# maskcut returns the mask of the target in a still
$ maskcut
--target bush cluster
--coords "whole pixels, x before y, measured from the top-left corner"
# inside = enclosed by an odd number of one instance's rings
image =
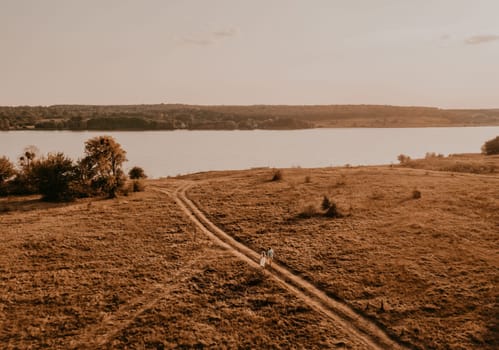
[[[493,139],[486,141],[482,147],[482,153],[486,155],[490,155],[499,154],[499,136],[498,136]]]
[[[27,147],[18,161],[18,168],[6,157],[0,157],[0,195],[11,194],[23,194],[38,193],[42,195],[42,199],[49,201],[68,201],[80,197],[86,197],[100,195],[105,195],[112,198],[125,188],[126,176],[121,168],[126,159],[126,153],[118,143],[111,136],[99,136],[85,141],[85,154],[83,158],[75,162],[61,152],[48,154],[47,156],[39,157],[36,147],[32,146]],[[141,191],[145,187],[139,180],[147,177],[141,167],[134,167],[130,172],[130,178],[134,179],[132,186],[133,191]]]

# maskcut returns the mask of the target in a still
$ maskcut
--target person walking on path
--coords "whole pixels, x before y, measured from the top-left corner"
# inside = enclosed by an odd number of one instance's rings
[[[269,248],[266,255],[267,255],[267,261],[270,268],[272,265],[273,260],[274,256],[274,251],[271,246],[270,248],[269,246]]]
[[[262,251],[260,259],[260,265],[262,268],[266,268],[265,267],[267,260],[266,252],[264,251]]]

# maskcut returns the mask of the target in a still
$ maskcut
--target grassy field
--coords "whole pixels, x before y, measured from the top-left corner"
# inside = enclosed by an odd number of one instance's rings
[[[238,240],[258,251],[272,246],[276,252],[278,262],[312,282],[333,297],[352,305],[357,311],[381,324],[395,338],[413,344],[416,348],[493,349],[499,347],[497,318],[499,314],[497,285],[499,281],[499,175],[477,175],[395,167],[359,167],[355,168],[307,169],[284,169],[282,181],[271,181],[272,171],[266,169],[217,175],[197,186],[189,193],[210,219]],[[336,202],[344,217],[336,219],[325,217],[319,208],[324,194]],[[310,213],[311,205],[317,214],[304,219],[301,213]],[[499,158],[493,157],[486,160],[497,165]],[[415,198],[414,191],[419,191],[421,198]],[[483,158],[474,156],[474,163]],[[199,179],[210,177],[204,173]]]
[[[343,301],[385,329],[395,339],[409,343],[415,348],[456,349],[494,349],[499,347],[498,315],[499,253],[499,176],[496,171],[479,174],[438,171],[445,167],[422,161],[412,167],[363,167],[308,169],[284,169],[282,181],[271,181],[272,169],[197,174],[184,177],[149,181],[146,191],[114,200],[84,200],[62,205],[42,203],[36,197],[0,198],[0,348],[105,349],[220,348],[364,348],[323,314],[310,308],[267,275],[214,244],[192,223],[170,196],[157,190],[172,192],[187,179],[196,183],[187,194],[220,228],[258,252],[271,246],[275,249],[277,263],[306,279],[335,299]],[[323,215],[320,207],[324,194],[336,203],[344,218],[328,218]],[[467,161],[499,166],[498,157],[468,156]]]
[[[346,345],[356,348],[360,346],[327,318],[308,307],[257,269],[252,268],[229,253],[215,246],[190,223],[170,197],[149,187],[146,192],[114,200],[85,201],[66,205],[52,205],[40,202],[34,197],[0,200],[0,228],[0,349],[46,348],[51,349],[105,349],[220,348],[266,348],[270,345],[275,348],[329,348]],[[160,185],[165,190],[176,183],[172,180]]]

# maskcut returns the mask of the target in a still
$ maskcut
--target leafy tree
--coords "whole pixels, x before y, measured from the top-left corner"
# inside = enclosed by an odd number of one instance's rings
[[[399,160],[400,164],[406,164],[412,159],[408,156],[403,154],[401,154],[396,158]]]
[[[38,147],[31,145],[24,148],[23,155],[19,158],[19,162],[22,168],[24,168],[29,172],[31,164],[35,159],[39,153]]]
[[[1,157],[0,158],[0,185],[2,184],[14,175],[15,175],[15,169],[13,164],[7,157],[3,156]]]
[[[498,136],[493,139],[486,141],[482,147],[482,153],[488,155],[499,154],[499,136]]]
[[[109,136],[99,136],[94,138],[90,139],[85,142],[85,158],[80,162],[84,164],[86,171],[85,177],[90,181],[91,185],[96,191],[105,193],[111,198],[116,197],[117,190],[124,186],[125,176],[121,166],[126,160],[126,152],[122,149],[120,144],[115,141],[113,137]]]
[[[57,153],[55,154],[49,154],[47,158],[43,158],[37,161],[32,164],[32,171],[39,193],[42,194],[44,200],[51,201],[62,201],[74,199],[74,192],[72,189],[72,185],[75,180],[75,168],[71,159],[67,157],[62,153]]]
[[[32,170],[32,166],[36,160],[40,150],[35,146],[31,145],[26,147],[25,147],[22,154],[19,158],[18,162],[20,169],[17,174],[16,178],[12,182],[13,187],[13,191],[18,194],[32,194],[37,192],[36,180],[35,179]]]
[[[92,179],[96,176],[96,172],[89,158],[86,157],[77,161],[74,169],[75,175],[75,180],[74,189],[78,196],[83,197],[87,197],[92,195],[98,192],[92,188]]]
[[[142,168],[137,166],[134,166],[129,172],[128,174],[130,179],[134,180],[135,179],[142,179],[147,178],[147,176]]]
[[[7,157],[3,156],[1,157],[0,158],[0,195],[5,194],[9,192],[9,187],[6,182],[16,174],[16,171],[13,164]]]

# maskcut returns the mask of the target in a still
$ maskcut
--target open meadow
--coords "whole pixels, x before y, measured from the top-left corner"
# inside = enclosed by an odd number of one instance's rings
[[[272,181],[272,169],[228,173],[222,177],[215,173],[209,178],[205,173],[198,177],[206,181],[193,187],[188,193],[211,220],[237,240],[257,251],[273,246],[278,262],[317,286],[333,298],[343,301],[362,314],[380,324],[391,336],[416,348],[493,349],[499,346],[497,318],[499,314],[497,285],[499,280],[499,175],[489,169],[498,169],[499,157],[469,156],[454,156],[454,161],[444,158],[417,162],[418,169],[399,167],[368,167],[317,169],[290,169],[282,171],[282,180]],[[320,209],[324,194],[337,204],[341,218],[329,218]],[[485,175],[425,170],[451,167],[455,169],[485,169]]]
[[[307,306],[260,270],[240,261],[229,252],[216,246],[191,223],[168,194],[157,191],[151,186],[144,192],[113,200],[83,201],[62,205],[44,203],[33,197],[0,199],[0,232],[0,349],[89,349],[250,348],[271,346],[275,348],[329,348],[346,345],[356,348],[364,347],[330,320]],[[177,183],[171,179],[160,186],[166,192]]]
[[[306,281],[333,300],[352,308],[357,315],[376,326],[402,347],[421,349],[496,349],[499,345],[498,317],[499,249],[499,175],[492,167],[499,165],[499,157],[487,157],[487,173],[439,171],[438,159],[431,164],[422,162],[408,166],[351,167],[310,169],[282,169],[280,178],[273,182],[274,170],[265,168],[243,171],[202,173],[181,177],[147,181],[146,191],[112,200],[86,199],[67,204],[41,203],[37,196],[0,198],[0,347],[7,349],[30,348],[70,349],[257,348],[289,348],[308,349],[331,348],[384,348],[374,339],[374,346],[349,327],[329,316],[327,308],[277,273],[280,267]],[[263,270],[230,248],[222,246],[194,221],[179,199],[177,192],[183,185],[186,189],[186,195],[221,230],[258,253],[271,246],[275,249],[277,266]],[[336,204],[341,217],[327,217],[321,207],[324,195]],[[478,163],[483,162],[482,156],[468,156]]]

